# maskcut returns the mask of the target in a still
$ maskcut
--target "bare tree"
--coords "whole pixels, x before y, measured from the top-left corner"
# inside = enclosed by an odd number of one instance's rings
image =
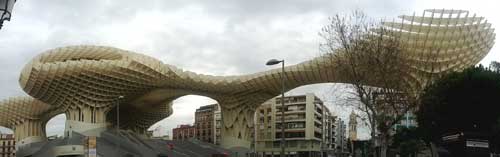
[[[387,149],[391,141],[391,133],[393,126],[399,122],[407,112],[414,110],[417,105],[418,91],[419,86],[412,75],[412,69],[408,64],[407,55],[404,51],[406,46],[400,39],[397,32],[388,27],[383,26],[367,18],[365,14],[359,11],[355,11],[352,15],[348,16],[337,15],[329,19],[330,23],[325,26],[319,34],[325,41],[322,45],[322,51],[329,55],[331,60],[335,65],[335,71],[340,81],[351,84],[351,95],[346,102],[365,114],[371,131],[372,143],[373,148],[379,148],[380,152],[379,155],[385,157]]]

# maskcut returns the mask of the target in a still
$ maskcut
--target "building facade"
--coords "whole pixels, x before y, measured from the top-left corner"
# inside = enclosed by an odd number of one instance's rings
[[[222,119],[221,110],[219,109],[214,112],[214,121],[215,127],[213,129],[214,135],[213,140],[214,138],[214,144],[219,145],[221,144],[221,133],[222,123]]]
[[[330,119],[331,123],[329,129],[330,127],[331,139],[331,145],[333,149],[334,150],[330,150],[334,152],[335,152],[337,147],[337,120],[338,122],[337,116],[332,115],[331,117],[330,115]]]
[[[16,152],[15,145],[15,138],[13,134],[0,134],[0,157],[15,157]]]
[[[336,120],[334,119],[335,117],[329,110],[326,106],[324,109],[325,109],[323,119],[323,126],[324,124],[323,131],[323,141],[321,151],[322,149],[323,156],[328,156],[325,154],[333,153],[335,149],[335,124]]]
[[[220,145],[221,141],[221,136],[222,120],[220,108],[218,104],[212,104],[210,105],[202,106],[195,111],[195,121],[193,126],[187,125],[181,125],[177,128],[173,128],[173,133],[172,140],[185,140],[191,138],[195,138],[201,141],[218,145]]]
[[[187,140],[193,138],[195,138],[195,134],[196,130],[195,127],[187,124],[185,125],[180,125],[176,128],[174,128],[172,132],[173,136],[173,140]]]
[[[285,120],[282,124],[281,117],[281,98],[274,98],[266,102],[256,109],[255,116],[255,150],[258,156],[270,157],[271,156],[278,156],[280,152],[280,145],[282,133],[280,127],[285,126],[285,151],[288,156],[321,156],[321,153],[333,149],[332,140],[333,135],[331,129],[332,123],[330,111],[326,108],[321,100],[313,94],[308,93],[307,95],[291,96],[285,97]]]
[[[347,152],[347,145],[346,130],[346,126],[345,121],[340,118],[338,118],[336,122],[337,122],[336,133],[336,147],[335,151],[338,153],[342,153]]]
[[[217,104],[213,104],[211,105],[201,106],[200,108],[196,109],[196,111],[194,115],[194,125],[196,128],[196,138],[201,141],[211,143],[215,142],[214,141],[213,137],[214,133],[214,112],[217,108]]]
[[[219,109],[217,104],[212,104],[210,105],[202,106],[196,110],[195,115],[195,121],[194,125],[196,128],[196,135],[195,135],[198,140],[209,143],[215,143],[215,136],[216,132],[215,127],[215,111]]]

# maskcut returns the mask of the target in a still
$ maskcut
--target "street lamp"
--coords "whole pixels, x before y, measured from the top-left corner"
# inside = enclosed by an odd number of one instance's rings
[[[117,135],[120,135],[120,128],[119,121],[120,121],[119,119],[120,115],[119,117],[120,109],[119,111],[120,107],[120,104],[121,100],[125,97],[121,95],[119,96],[118,96],[115,102],[116,102],[116,105],[117,109],[116,107],[117,123]],[[118,142],[117,147],[117,156],[119,156],[120,150],[120,142]]]
[[[280,75],[281,79],[282,86],[281,97],[281,134],[281,151],[280,155],[281,157],[285,157],[285,118],[284,120],[285,112],[284,96],[285,88],[285,82],[284,71],[284,67],[285,61],[283,60],[271,59],[265,64],[269,66],[274,65],[281,63],[282,63],[282,71]]]
[[[117,97],[117,99],[116,103],[117,109],[116,114],[117,112],[117,118],[116,116],[117,120],[117,128],[118,132],[120,128],[119,122],[120,123],[119,117],[120,117],[119,115],[120,111],[119,113],[120,109],[120,102],[124,97],[125,96],[121,96],[121,95]]]
[[[12,11],[14,4],[17,1],[15,0],[0,0],[0,29],[1,29],[3,25],[3,21],[8,20],[6,21],[10,21],[11,15],[12,15]]]

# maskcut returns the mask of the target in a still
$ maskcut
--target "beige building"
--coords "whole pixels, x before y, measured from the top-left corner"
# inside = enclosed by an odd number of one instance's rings
[[[0,134],[0,157],[15,157],[16,152],[15,145],[16,144],[15,139],[13,134]]]
[[[321,152],[325,152],[334,149],[332,130],[332,116],[330,112],[319,98],[312,94],[309,93],[305,95],[291,96],[285,97],[285,121],[284,123],[285,129],[286,146],[285,153],[292,157],[297,156],[321,156]],[[255,116],[255,130],[256,134],[255,138],[256,146],[256,151],[259,156],[269,157],[274,155],[277,156],[280,152],[281,128],[282,124],[281,119],[281,98],[273,98],[265,103],[257,109]]]
[[[222,119],[221,110],[219,109],[214,112],[214,123],[215,127],[213,127],[214,137],[213,136],[214,140],[214,144],[219,145],[221,144],[221,133],[222,123]]]

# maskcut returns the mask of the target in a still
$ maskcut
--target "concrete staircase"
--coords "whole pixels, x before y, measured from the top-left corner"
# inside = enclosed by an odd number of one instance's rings
[[[101,133],[101,136],[97,138],[97,155],[101,157],[163,157],[209,157],[215,154],[221,155],[229,151],[215,145],[195,140],[181,141],[174,141],[155,139],[145,139],[132,132],[120,130],[119,134],[116,130],[109,130]],[[70,149],[69,152],[78,155],[83,155],[83,150],[75,150],[75,147],[83,147],[85,140],[85,136],[75,132],[73,132],[70,137],[61,138],[45,142],[37,143],[18,151],[18,156],[24,157],[28,156],[35,157],[53,157],[55,151],[56,153],[59,148]],[[71,148],[73,148],[73,152],[71,152]]]

